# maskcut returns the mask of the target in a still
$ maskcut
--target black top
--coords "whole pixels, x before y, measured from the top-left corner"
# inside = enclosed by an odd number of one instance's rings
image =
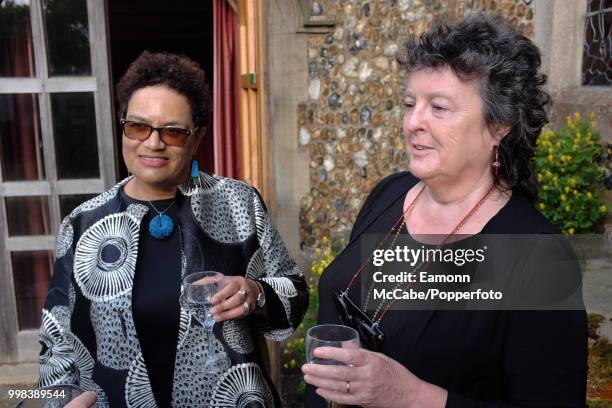
[[[401,311],[391,310],[381,322],[381,328],[385,335],[385,342],[381,352],[401,363],[419,378],[448,390],[447,407],[585,407],[587,335],[585,311],[451,311],[447,310],[427,311]],[[319,324],[332,323],[341,324],[332,299],[332,291],[344,289],[361,264],[360,239],[361,234],[386,234],[402,212],[405,195],[419,180],[404,171],[388,177],[379,183],[367,198],[355,222],[349,243],[344,250],[324,272],[319,283]],[[547,221],[523,195],[513,190],[510,200],[483,228],[482,234],[525,234],[558,233],[557,229]],[[307,407],[325,407],[324,401],[309,386]],[[349,293],[352,300],[360,306],[360,283],[358,278]]]
[[[152,202],[135,200],[127,196],[121,188],[121,193],[127,202],[145,205],[150,209],[141,222],[143,226],[139,239],[139,249],[135,271],[132,302],[134,321],[153,393],[158,407],[166,407],[171,406],[176,350],[180,317],[179,297],[181,284],[181,259],[177,207],[174,199],[158,200]],[[155,208],[171,218],[175,224],[174,229],[170,236],[164,239],[156,239],[148,231],[149,222],[158,215]]]

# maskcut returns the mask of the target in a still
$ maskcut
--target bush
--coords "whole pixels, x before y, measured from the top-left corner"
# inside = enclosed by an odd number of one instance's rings
[[[601,189],[603,178],[603,169],[596,163],[602,153],[599,133],[595,128],[594,113],[589,114],[589,121],[577,113],[566,118],[566,125],[555,131],[546,126],[537,141],[535,157],[535,168],[540,189],[537,207],[548,219],[565,233],[570,235],[591,230],[596,224],[606,216],[608,210],[601,195]]]

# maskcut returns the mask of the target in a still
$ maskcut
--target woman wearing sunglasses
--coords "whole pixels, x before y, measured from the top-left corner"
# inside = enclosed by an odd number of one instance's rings
[[[288,253],[256,190],[243,182],[198,172],[197,162],[191,160],[209,125],[210,95],[203,70],[194,62],[178,55],[145,52],[133,62],[117,86],[117,96],[121,117],[123,159],[131,175],[109,190],[77,207],[62,223],[57,241],[56,262],[52,283],[43,311],[41,334],[40,386],[71,382],[97,394],[96,407],[115,407],[280,406],[279,398],[264,367],[266,352],[262,337],[279,341],[288,337],[301,321],[309,300],[304,277]],[[207,332],[180,304],[182,278],[190,273],[209,270],[225,274],[225,285],[213,298],[214,334],[210,351]],[[205,363],[209,354],[225,352],[232,363],[222,373],[207,369]]]
[[[361,271],[372,258],[360,253],[366,233],[385,237],[377,249],[387,249],[399,233],[415,237],[432,237],[432,245],[443,246],[459,234],[476,238],[491,234],[559,234],[558,230],[534,208],[537,191],[530,165],[536,140],[547,119],[545,108],[550,99],[542,88],[546,77],[539,72],[540,54],[534,43],[503,22],[481,13],[452,24],[436,24],[419,38],[408,42],[405,56],[398,58],[407,72],[403,129],[410,160],[409,171],[384,178],[371,192],[357,218],[347,247],[326,270],[320,279],[318,324],[344,324],[354,327],[360,334],[363,349],[319,348],[314,356],[339,361],[344,365],[303,365],[304,378],[309,385],[307,407],[325,407],[324,399],[351,406],[382,407],[585,407],[587,331],[585,310],[530,311],[524,310],[396,310],[389,301],[374,309],[362,303],[371,299]],[[507,266],[528,258],[529,252],[497,260]],[[571,262],[572,273],[576,273],[575,263]]]

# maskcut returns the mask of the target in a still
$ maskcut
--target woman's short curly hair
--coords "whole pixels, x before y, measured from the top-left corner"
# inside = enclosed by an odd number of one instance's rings
[[[144,51],[129,67],[117,85],[116,94],[121,116],[126,114],[129,101],[134,92],[144,87],[162,85],[166,86],[185,96],[190,104],[192,117],[195,126],[199,128],[208,127],[210,122],[211,102],[210,92],[205,73],[199,64],[184,56],[163,52],[154,52]]]
[[[533,42],[508,24],[498,18],[486,13],[475,13],[455,23],[437,23],[420,37],[409,40],[398,57],[398,61],[409,73],[422,69],[448,66],[462,80],[478,80],[480,94],[483,100],[485,121],[493,129],[501,125],[511,126],[510,132],[503,139],[499,148],[500,163],[500,177],[506,180],[510,188],[516,188],[535,202],[537,195],[537,185],[531,167],[535,144],[542,128],[548,120],[545,108],[550,102],[550,96],[542,89],[547,77],[539,71],[541,63],[540,52]]]

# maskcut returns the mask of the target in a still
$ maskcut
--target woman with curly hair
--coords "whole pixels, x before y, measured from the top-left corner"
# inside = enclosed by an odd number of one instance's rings
[[[324,406],[324,399],[338,403],[371,407],[583,407],[585,403],[587,334],[585,310],[457,310],[396,310],[383,301],[378,308],[367,307],[372,295],[361,272],[369,260],[361,252],[366,234],[383,237],[377,249],[385,249],[402,233],[423,246],[449,247],[467,236],[476,238],[491,234],[557,234],[558,230],[534,208],[538,190],[530,166],[535,142],[547,119],[545,108],[550,99],[542,88],[546,77],[540,73],[540,52],[530,40],[505,23],[487,14],[475,14],[453,24],[440,23],[406,45],[405,54],[398,60],[407,71],[403,131],[410,160],[408,172],[394,174],[381,181],[368,196],[354,224],[349,244],[322,275],[319,288],[319,323],[352,325],[360,334],[363,349],[317,348],[314,356],[343,362],[343,366],[304,364],[305,381],[309,384],[308,407]],[[524,253],[514,258],[495,259],[510,269],[533,254]],[[575,260],[570,262],[570,274],[578,273]]]
[[[288,337],[299,324],[308,305],[308,292],[304,277],[286,249],[256,190],[243,182],[199,172],[192,158],[209,125],[211,99],[203,69],[188,58],[171,54],[145,52],[132,63],[118,85],[117,95],[122,131],[122,154],[130,176],[104,193],[80,205],[63,220],[57,240],[56,261],[52,284],[44,306],[41,332],[40,385],[74,384],[97,394],[96,407],[123,407],[280,406],[278,395],[264,366],[266,355],[264,338],[280,341]],[[196,271],[219,271],[225,275],[223,288],[211,299],[215,323],[209,332],[181,304],[182,278]],[[206,367],[207,357],[214,353],[228,356],[223,367]]]

